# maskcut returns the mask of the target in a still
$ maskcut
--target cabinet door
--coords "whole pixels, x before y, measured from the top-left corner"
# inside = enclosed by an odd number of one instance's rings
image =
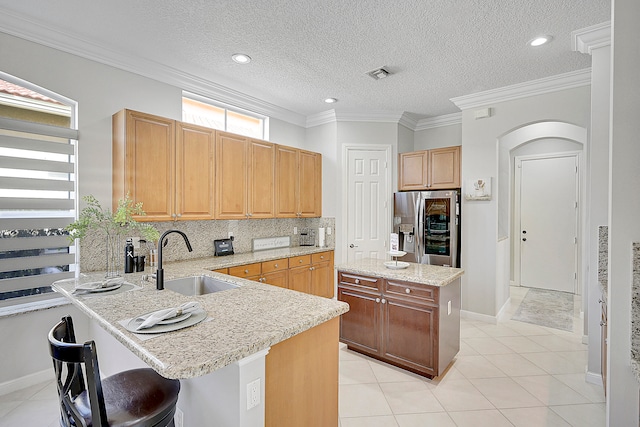
[[[216,132],[216,193],[217,197],[216,204],[216,219],[247,219],[247,213],[247,138],[238,135],[222,132]]]
[[[399,156],[399,181],[398,185],[400,191],[421,190],[427,189],[429,183],[428,180],[428,151],[417,151],[415,152],[401,153]]]
[[[297,217],[298,209],[297,199],[298,191],[298,150],[294,148],[283,146],[276,146],[276,217],[283,218],[291,218]]]
[[[175,121],[169,119],[129,110],[124,110],[113,115],[113,210],[117,209],[118,200],[129,194],[134,203],[142,202],[145,213],[144,221],[171,221],[175,205],[174,171],[175,135]]]
[[[380,316],[381,312],[380,303],[380,294],[376,293],[353,289],[348,287],[338,286],[338,300],[348,303],[350,308],[348,312],[341,315],[340,330],[340,338],[341,342],[345,343],[350,347],[371,355],[380,356],[381,337],[380,322]]]
[[[214,166],[215,144],[215,130],[185,123],[177,122],[176,139],[176,219],[193,220],[214,219],[214,203],[215,185]]]
[[[429,189],[449,189],[461,187],[460,176],[460,155],[461,153],[460,146],[456,146],[437,149],[429,150],[429,171],[430,177],[429,182],[430,184]]]
[[[327,298],[333,298],[334,294],[334,282],[333,259],[333,252],[331,251],[312,254],[312,272],[311,293],[315,295]]]
[[[301,150],[299,153],[299,189],[298,212],[298,216],[305,217],[321,217],[322,205],[321,201],[322,197],[321,174],[321,154]]]
[[[288,278],[289,274],[288,270],[284,270],[280,271],[276,271],[271,273],[263,274],[262,278],[262,282],[267,284],[284,288],[288,288]]]
[[[382,335],[384,341],[382,345],[382,356],[392,363],[399,364],[413,370],[434,376],[438,374],[437,369],[438,330],[437,328],[438,310],[437,306],[415,303],[409,300],[393,298],[383,295],[382,305]]]
[[[309,266],[302,266],[304,267],[290,268],[288,276],[288,289],[295,290],[300,292],[309,293],[311,292],[312,271]]]
[[[263,141],[255,140],[249,140],[248,145],[248,168],[247,172],[248,186],[247,190],[248,208],[248,213],[250,218],[273,218],[275,215],[275,145]]]

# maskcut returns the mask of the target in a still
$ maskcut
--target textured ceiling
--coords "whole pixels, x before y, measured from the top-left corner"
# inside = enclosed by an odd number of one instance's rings
[[[570,32],[610,20],[610,0],[408,0],[394,1],[358,0],[180,0],[120,0],[98,1],[76,0],[0,0],[0,10],[33,22],[40,26],[121,54],[162,64],[306,116],[332,109],[339,111],[405,111],[417,118],[437,116],[458,111],[449,100],[456,97],[590,67],[590,56],[571,51]],[[539,34],[551,34],[555,39],[548,46],[528,48],[527,41]],[[376,82],[364,73],[384,65],[395,74]],[[246,53],[254,59],[249,65],[239,65],[231,61],[231,55],[238,52]],[[321,101],[327,97],[336,97],[340,103],[329,106]]]

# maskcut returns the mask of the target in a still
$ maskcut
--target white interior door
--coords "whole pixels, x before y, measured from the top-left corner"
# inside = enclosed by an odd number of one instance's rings
[[[520,268],[520,285],[525,286],[575,293],[577,280],[578,192],[578,156],[572,155],[564,156],[524,159],[516,159],[518,169],[519,183],[516,187],[519,192],[516,196],[519,201],[519,230]]]
[[[390,222],[388,210],[388,176],[387,165],[389,148],[383,147],[379,149],[367,149],[347,148],[347,229],[346,250],[348,262],[365,258],[384,258],[390,227]]]

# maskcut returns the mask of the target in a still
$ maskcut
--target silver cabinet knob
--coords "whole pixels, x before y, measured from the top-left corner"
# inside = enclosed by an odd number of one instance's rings
[[[359,284],[360,282],[360,280],[356,278],[355,280],[355,284]]]
[[[376,298],[376,303],[380,303],[381,299],[380,301],[380,298]]]
[[[249,272],[248,268],[247,270],[246,268],[244,271],[245,274],[248,274]]]
[[[387,301],[383,298],[381,301],[382,304],[385,304],[386,302]]]
[[[274,267],[277,268],[278,268],[278,264],[275,264]]]
[[[410,294],[411,290],[408,288],[406,288],[405,291],[407,294]]]

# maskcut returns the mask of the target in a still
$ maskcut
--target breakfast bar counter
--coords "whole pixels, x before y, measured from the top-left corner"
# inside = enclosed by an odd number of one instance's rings
[[[219,394],[234,390],[237,402],[230,404],[225,400],[219,405],[232,414],[216,425],[264,425],[246,409],[246,392],[242,387],[255,376],[262,380],[261,388],[268,404],[271,380],[276,378],[269,378],[269,356],[273,359],[272,366],[279,366],[278,358],[287,357],[287,351],[276,351],[292,343],[303,343],[305,336],[329,328],[320,334],[327,337],[325,346],[330,358],[336,357],[335,387],[337,416],[337,376],[338,326],[339,316],[348,310],[348,305],[338,301],[306,294],[210,271],[217,260],[207,258],[164,264],[165,280],[186,276],[203,275],[235,284],[238,288],[197,296],[185,296],[168,289],[157,291],[154,281],[143,281],[141,273],[125,274],[125,281],[133,285],[129,291],[74,294],[75,287],[82,283],[101,280],[104,276],[99,273],[57,282],[52,285],[55,290],[66,297],[87,316],[96,327],[90,328],[96,335],[116,339],[111,346],[97,340],[101,369],[103,365],[102,357],[111,354],[116,342],[164,377],[184,380],[178,407],[184,411],[185,425],[197,425],[213,415],[220,419],[220,413],[210,414],[215,403],[197,395],[204,390],[212,390],[223,382],[227,382]],[[149,335],[133,333],[125,328],[126,320],[154,311],[178,306],[189,301],[197,301],[206,312],[207,318],[198,324],[171,332]],[[258,359],[258,374],[244,375],[242,370],[251,369]],[[239,384],[228,384],[229,372],[238,377]],[[318,342],[318,354],[323,355],[322,343]],[[211,378],[206,386],[202,386],[202,378]],[[260,404],[264,416],[263,399]],[[201,414],[194,414],[195,406]]]

